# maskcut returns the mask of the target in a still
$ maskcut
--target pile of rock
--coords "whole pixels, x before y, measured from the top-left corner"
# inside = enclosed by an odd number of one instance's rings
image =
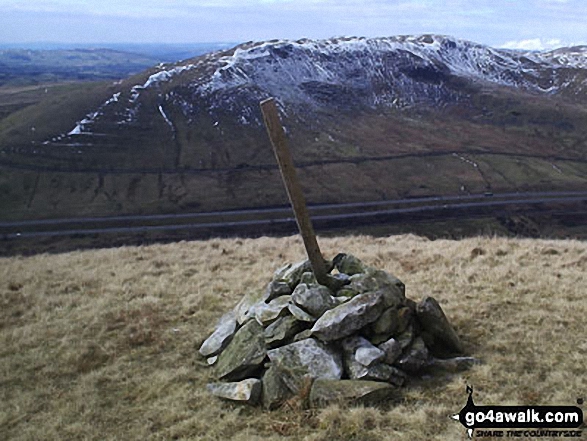
[[[429,296],[418,304],[406,298],[404,284],[393,275],[365,265],[353,255],[339,254],[329,264],[329,286],[317,284],[308,261],[287,265],[277,271],[265,291],[245,296],[232,311],[222,317],[213,333],[202,345],[199,351],[215,369],[215,374],[220,382],[209,384],[208,389],[214,395],[225,399],[263,405],[270,410],[295,397],[314,407],[341,400],[366,404],[393,397],[409,376],[418,376],[437,370],[459,371],[468,367],[476,361],[469,357],[453,357],[463,352],[462,344],[436,300]]]

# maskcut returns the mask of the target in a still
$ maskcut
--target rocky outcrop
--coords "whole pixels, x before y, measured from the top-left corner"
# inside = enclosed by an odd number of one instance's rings
[[[318,284],[307,261],[287,265],[278,270],[265,290],[248,294],[228,313],[219,320],[216,330],[202,345],[199,352],[212,364],[219,382],[208,385],[210,393],[223,399],[252,404],[262,403],[266,409],[274,409],[291,399],[299,400],[310,407],[336,402],[346,402],[368,404],[398,396],[400,387],[411,377],[440,372],[456,373],[470,367],[479,361],[471,357],[452,356],[463,352],[463,345],[437,301],[430,296],[417,304],[405,296],[405,285],[393,275],[368,266],[352,255],[338,254],[328,268],[335,274],[329,274],[329,287]]]

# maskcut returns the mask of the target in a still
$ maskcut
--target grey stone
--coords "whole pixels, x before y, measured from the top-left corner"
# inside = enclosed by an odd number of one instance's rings
[[[269,291],[250,292],[244,296],[235,307],[234,311],[236,318],[238,324],[241,325],[254,317],[254,310],[258,304],[264,304],[268,300],[269,296]]]
[[[307,383],[308,379],[341,379],[343,372],[343,366],[340,354],[335,350],[312,338],[308,338],[267,352],[271,363],[277,367],[281,375],[282,380],[293,393],[297,394],[302,388]]]
[[[444,359],[432,358],[431,363],[430,361],[429,369],[434,370],[439,370],[447,372],[454,373],[460,372],[468,369],[475,365],[481,364],[480,360],[473,357],[452,357],[454,358]]]
[[[350,284],[350,276],[347,274],[341,273],[337,273],[333,275],[333,278],[340,282],[344,286]]]
[[[348,286],[346,286],[337,291],[336,295],[339,297],[346,297],[350,299],[351,298],[359,294],[359,291]]]
[[[386,341],[390,338],[389,334],[377,334],[365,333],[365,334],[368,338],[368,339],[373,345],[378,346]]]
[[[399,357],[395,363],[395,366],[402,370],[411,374],[416,374],[426,370],[430,365],[432,358],[422,339],[418,337],[414,339],[414,340],[411,346]]]
[[[405,288],[402,282],[394,276],[391,275],[383,271],[377,270],[370,274],[376,281],[378,285],[378,290],[384,294],[384,305],[388,308],[395,308],[399,307],[405,303],[405,293],[404,295]]]
[[[286,282],[281,281],[277,280],[273,280],[268,284],[266,294],[267,292],[267,300],[271,300],[278,297],[286,295],[291,295],[292,290]]]
[[[317,320],[312,329],[313,335],[323,341],[334,341],[348,336],[379,318],[382,311],[380,307],[383,301],[383,297],[381,293],[377,292],[371,292],[358,295],[353,298],[349,301],[327,311]]]
[[[342,380],[321,380],[314,380],[309,397],[309,403],[311,407],[323,407],[332,404],[342,403],[366,405],[373,405],[398,395],[398,389],[388,384],[374,381]]]
[[[208,391],[213,395],[228,400],[242,402],[253,405],[258,403],[261,396],[262,386],[261,380],[257,379],[246,379],[239,382],[225,383],[211,383],[207,385]]]
[[[217,377],[221,380],[234,381],[238,381],[247,377],[261,366],[267,354],[265,344],[264,330],[255,320],[251,320],[239,329],[227,347],[221,353],[216,364],[216,371]]]
[[[375,335],[387,335],[389,338],[395,334],[398,326],[399,317],[397,308],[394,307],[385,309],[379,318],[369,326],[371,332]]]
[[[375,347],[364,338],[359,336],[354,336],[346,338],[342,342],[342,346],[346,371],[350,379],[358,379],[386,381],[391,374],[391,367],[377,362],[381,360],[385,356],[384,352]],[[363,358],[359,361],[358,353]]]
[[[378,348],[383,351],[385,355],[383,361],[388,364],[393,364],[399,357],[402,353],[402,346],[396,339],[392,338],[379,345]]]
[[[218,355],[215,356],[207,358],[207,364],[211,366],[212,365],[214,365],[217,361],[218,359]]]
[[[265,336],[266,347],[273,348],[286,342],[303,329],[304,323],[299,321],[294,317],[290,315],[280,318],[267,327],[264,332]]]
[[[355,274],[349,278],[351,282],[346,288],[361,293],[375,291],[381,291],[385,299],[385,307],[398,307],[406,302],[405,293],[405,285],[398,279],[394,276],[384,271],[375,269],[367,266],[366,272]]]
[[[333,292],[337,292],[347,283],[349,283],[342,278],[337,275],[333,276],[329,274],[327,274],[324,281],[323,280],[323,284],[327,287]]]
[[[336,301],[332,298],[331,292],[327,287],[319,285],[307,285],[303,283],[300,283],[293,292],[291,297],[293,302],[314,317],[320,317],[323,313],[337,305]]]
[[[350,300],[350,298],[345,296],[335,296],[337,297],[333,297],[333,298],[336,303],[335,307],[346,302]]]
[[[390,380],[394,373],[394,369],[393,367],[383,363],[380,363],[370,367],[366,367],[357,363],[352,363],[354,364],[349,364],[348,369],[349,378],[354,379],[367,380],[382,381],[386,382]]]
[[[295,342],[306,339],[311,337],[312,333],[311,329],[307,329],[295,335],[294,339],[292,340]]]
[[[303,273],[308,272],[312,272],[311,264],[309,260],[305,260],[294,264],[287,264],[275,272],[273,280],[276,281],[281,281],[287,283],[292,290],[297,286],[301,278]]]
[[[271,410],[275,409],[282,405],[287,400],[293,396],[293,392],[289,389],[283,380],[284,374],[280,371],[279,366],[271,365],[266,371],[262,379],[263,387],[263,404],[266,409]]]
[[[364,273],[367,267],[357,258],[354,256],[349,254],[339,253],[333,260],[334,265],[337,270],[341,273],[346,274],[350,276],[360,273]]]
[[[288,309],[291,314],[297,319],[304,322],[313,323],[316,321],[316,318],[312,316],[300,308],[296,305],[292,303],[288,305]]]
[[[315,276],[313,272],[306,272],[304,273],[303,273],[300,279],[300,284],[308,284],[306,285],[314,284],[318,284],[318,283]]]
[[[358,294],[375,291],[378,289],[378,283],[374,278],[369,275],[362,273],[351,275],[350,280],[350,284],[343,288],[349,290]]]
[[[261,326],[266,326],[273,322],[278,318],[286,314],[292,297],[291,295],[286,295],[275,298],[268,303],[261,303],[254,305],[251,310],[254,314],[255,318]]]
[[[395,276],[385,271],[370,267],[368,267],[366,271],[367,275],[374,278],[380,289],[387,286],[396,288],[400,293],[402,298],[405,302],[405,284]]]
[[[234,311],[231,311],[221,317],[217,324],[214,332],[204,341],[199,350],[199,352],[202,356],[207,357],[217,354],[226,346],[236,331],[237,324]]]
[[[378,348],[372,345],[366,340],[365,340],[368,344],[368,346],[359,347],[355,353],[355,357],[356,361],[365,366],[369,367],[382,360],[385,356],[384,352]]]
[[[395,338],[399,343],[402,349],[402,350],[410,346],[415,337],[414,328],[411,324],[404,332],[400,334],[396,337]]]
[[[463,353],[463,346],[458,336],[450,324],[438,302],[432,297],[428,297],[417,304],[416,311],[418,321],[423,329],[433,336],[434,340],[450,352]]]
[[[352,336],[348,337],[341,341],[341,347],[345,355],[350,354],[354,356],[355,351],[360,347],[370,346],[370,343],[364,337],[357,335]]]

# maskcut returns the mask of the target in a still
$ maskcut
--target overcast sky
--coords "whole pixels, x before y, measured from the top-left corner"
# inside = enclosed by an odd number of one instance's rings
[[[285,0],[19,0],[0,0],[0,43],[47,42],[88,43],[153,43],[238,42],[279,38],[327,38],[337,36],[365,36],[369,37],[429,33],[445,34],[498,47],[537,49],[576,44],[587,44],[587,0]]]

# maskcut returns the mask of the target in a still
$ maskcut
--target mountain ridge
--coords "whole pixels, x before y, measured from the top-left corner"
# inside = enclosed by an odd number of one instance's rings
[[[0,163],[29,167],[36,172],[44,167],[69,173],[96,173],[89,184],[69,184],[89,201],[83,213],[90,213],[100,198],[108,213],[178,212],[184,209],[226,209],[279,205],[286,202],[262,120],[258,102],[272,95],[277,101],[296,164],[304,170],[304,185],[311,203],[329,203],[475,191],[570,190],[586,184],[584,162],[587,158],[586,53],[585,47],[536,52],[497,49],[447,36],[423,35],[371,39],[350,37],[322,40],[277,40],[247,43],[180,62],[159,65],[125,80],[102,85],[90,94],[79,93],[23,111],[0,122]],[[56,207],[62,206],[69,178],[62,178],[57,186]],[[40,198],[28,190],[25,199],[30,207]],[[119,176],[127,171],[127,178],[108,178],[110,170]]]
[[[462,100],[468,94],[450,84],[465,79],[484,86],[503,86],[550,95],[584,95],[587,79],[570,81],[568,70],[579,70],[574,76],[584,75],[587,68],[587,49],[583,47],[571,51],[561,49],[545,52],[502,50],[448,37],[426,35],[421,37],[351,38],[324,40],[281,40],[238,45],[234,49],[212,53],[168,66],[163,64],[143,82],[114,94],[103,106],[117,102],[121,93],[128,101],[126,108],[118,114],[117,124],[131,124],[139,111],[141,94],[151,89],[160,89],[158,93],[166,93],[157,108],[168,126],[174,129],[162,107],[168,103],[181,108],[184,117],[189,119],[198,109],[193,108],[193,101],[204,101],[212,117],[218,119],[215,109],[234,112],[238,123],[245,125],[252,121],[257,125],[262,124],[256,104],[268,96],[275,96],[283,114],[286,106],[305,106],[304,111],[320,109],[333,100],[338,109],[355,111],[358,105],[372,109],[378,107],[401,108],[422,104],[437,106]],[[187,97],[164,90],[169,82],[188,89]],[[81,125],[93,123],[99,115],[99,110],[80,120]]]

